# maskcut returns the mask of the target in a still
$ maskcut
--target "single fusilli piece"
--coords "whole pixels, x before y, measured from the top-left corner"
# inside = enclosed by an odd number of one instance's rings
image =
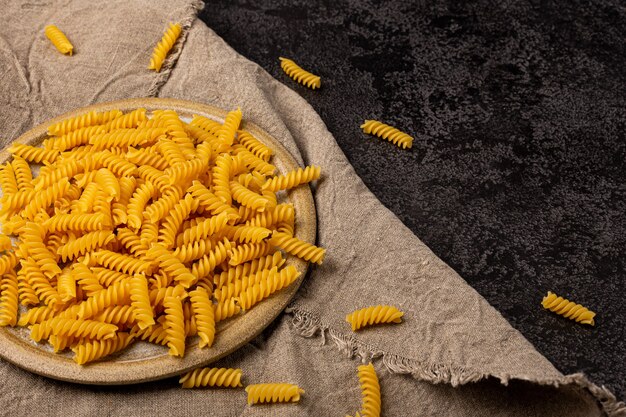
[[[277,291],[288,286],[296,280],[301,275],[292,264],[278,272],[274,267],[267,275],[263,274],[263,279],[258,283],[248,288],[237,297],[240,307],[244,310],[248,310],[261,301]]]
[[[256,156],[266,162],[268,162],[273,153],[271,149],[262,143],[248,132],[244,130],[239,130],[237,133],[239,143],[245,147],[249,151]]]
[[[59,28],[54,25],[47,25],[45,28],[45,34],[47,37],[57,49],[57,50],[63,54],[68,54],[71,56],[73,53],[73,46],[70,42],[66,36]]]
[[[148,275],[152,275],[153,266],[152,262],[136,258],[132,256],[116,253],[108,250],[99,250],[93,253],[94,260],[101,265],[105,266],[107,268],[117,270],[126,273],[142,273]]]
[[[366,120],[361,126],[364,133],[374,135],[391,142],[404,149],[412,147],[413,138],[405,133],[391,126],[375,120]]]
[[[248,394],[248,404],[251,405],[259,403],[294,402],[298,402],[301,394],[304,394],[304,390],[293,384],[283,383],[264,383],[262,384],[256,384],[248,385],[245,390]]]
[[[148,69],[153,69],[159,72],[167,55],[180,35],[182,28],[179,23],[170,23],[168,29],[164,33],[162,39],[158,43],[153,52]]]
[[[544,308],[582,324],[594,325],[594,321],[595,313],[583,306],[570,301],[549,291],[542,301],[542,305]]]
[[[12,271],[4,274],[0,280],[0,289],[1,293],[0,300],[0,326],[15,326],[17,323],[19,300],[18,289],[18,280],[16,274]]]
[[[184,356],[185,350],[185,340],[186,336],[182,303],[179,297],[174,294],[170,295],[171,291],[167,291],[163,303],[165,311],[165,319],[164,326],[166,334],[165,340],[166,339],[169,350],[169,354],[173,356]],[[168,287],[168,290],[173,290],[173,287]]]
[[[235,136],[241,122],[242,117],[242,113],[239,107],[237,109],[228,113],[225,119],[224,123],[216,133],[220,141],[229,146],[233,144]]]
[[[87,233],[80,237],[69,241],[57,249],[57,253],[60,255],[63,262],[82,256],[86,253],[94,251],[96,249],[104,247],[114,240],[115,236],[111,230],[102,230]]]
[[[210,347],[213,343],[215,335],[215,323],[213,305],[209,292],[203,288],[197,288],[189,293],[189,294],[197,328],[197,333],[200,338],[199,348]]]
[[[132,342],[133,338],[129,333],[117,333],[114,337],[104,340],[97,340],[80,343],[73,347],[72,350],[75,354],[74,359],[75,362],[80,365],[100,359],[113,353],[121,351],[125,348]]]
[[[303,169],[299,168],[284,175],[279,175],[268,180],[262,187],[265,190],[276,192],[280,190],[287,190],[306,183],[319,179],[321,172],[321,168],[317,166],[308,166]]]
[[[399,311],[396,307],[384,305],[378,305],[374,306],[368,307],[352,312],[346,316],[346,321],[351,324],[353,331],[356,331],[363,327],[381,323],[400,323],[402,320],[403,312]]]
[[[199,368],[191,371],[182,376],[179,381],[183,388],[214,387],[226,387],[235,388],[242,387],[241,381],[242,373],[241,369],[221,368]]]
[[[129,286],[131,302],[134,312],[134,316],[138,326],[141,329],[151,326],[155,324],[154,317],[154,313],[150,303],[147,278],[142,274],[136,274],[130,279]]]
[[[230,256],[229,263],[232,267],[261,257],[266,256],[272,252],[273,246],[270,242],[264,241],[265,242],[256,243],[242,244],[234,248],[230,252]]]
[[[43,339],[47,339],[50,335],[63,336],[84,337],[92,339],[104,340],[109,339],[114,337],[118,327],[114,325],[91,320],[71,319],[59,317],[55,317],[38,324],[34,324],[31,328],[31,337],[34,341],[38,342]]]
[[[286,233],[278,232],[273,232],[272,236],[269,243],[280,248],[293,255],[307,261],[313,262],[318,264],[322,264],[326,250],[301,240]]]
[[[112,110],[98,113],[100,112],[93,111],[52,124],[48,128],[48,134],[50,135],[61,136],[73,131],[84,127],[102,124],[114,119],[122,115],[122,112],[118,110]]]
[[[280,57],[281,67],[286,74],[297,82],[302,84],[312,89],[321,88],[321,81],[320,77],[313,74],[303,69],[299,66],[292,60],[286,58]]]
[[[46,150],[46,149],[18,143],[14,143],[7,149],[11,154],[19,156],[24,159],[30,162],[37,163],[51,163],[55,162],[58,157],[60,152],[56,150]]]
[[[366,417],[379,417],[381,410],[381,395],[379,381],[372,363],[367,364],[369,365],[362,365],[358,367],[358,374],[362,395],[362,403],[361,416]]]
[[[193,275],[174,254],[169,251],[163,246],[159,244],[154,244],[146,253],[146,257],[153,260],[158,264],[160,268],[173,278],[176,282],[180,283],[183,287],[188,288],[196,281],[196,276]]]

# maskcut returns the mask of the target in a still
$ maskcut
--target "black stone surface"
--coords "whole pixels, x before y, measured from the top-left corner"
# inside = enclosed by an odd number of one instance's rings
[[[316,109],[363,180],[381,201],[492,304],[564,373],[583,371],[597,384],[605,384],[622,399],[626,396],[625,287],[626,222],[625,218],[626,98],[626,5],[620,1],[555,1],[431,2],[342,0],[318,2],[220,0],[209,2],[200,17],[233,47],[298,92]],[[596,327],[583,326],[545,311],[539,303],[549,289],[596,310]],[[407,151],[361,133],[359,126],[365,118],[381,119],[415,136],[414,149]],[[315,92],[292,82],[280,69],[278,56],[286,56],[322,77],[322,89]]]

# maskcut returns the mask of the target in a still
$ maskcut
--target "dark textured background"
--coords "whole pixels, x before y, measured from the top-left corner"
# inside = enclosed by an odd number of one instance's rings
[[[475,288],[564,373],[583,371],[597,384],[605,384],[623,399],[626,395],[625,289],[626,219],[625,127],[626,121],[626,3],[620,1],[448,2],[368,1],[350,0],[315,2],[222,0],[209,2],[200,17],[239,52],[300,93],[316,109],[365,183],[406,225]],[[595,327],[583,326],[544,311],[539,302],[548,289],[588,306],[598,313]],[[359,127],[365,117],[379,119],[407,131],[415,137],[414,148],[407,152],[361,133]],[[282,54],[322,77],[322,89],[316,92],[293,83],[281,70],[277,59]]]

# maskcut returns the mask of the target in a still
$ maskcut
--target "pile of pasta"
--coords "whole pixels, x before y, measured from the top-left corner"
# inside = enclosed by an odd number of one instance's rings
[[[76,363],[83,364],[124,349],[135,339],[167,346],[171,355],[183,357],[188,337],[197,336],[200,348],[210,347],[216,338],[216,323],[249,310],[264,299],[295,282],[299,274],[294,266],[285,266],[286,253],[321,265],[326,251],[294,237],[295,214],[294,205],[280,202],[282,192],[320,178],[320,167],[310,166],[280,176],[271,161],[272,150],[240,126],[243,115],[239,109],[229,112],[223,124],[196,114],[188,124],[173,110],[146,111],[142,108],[124,114],[120,111],[92,112],[51,125],[41,148],[15,143],[9,149],[13,159],[0,167],[2,192],[0,213],[4,235],[0,235],[0,326],[29,326],[33,341],[50,343],[56,352],[72,349]],[[40,166],[37,176],[33,177],[32,163]]]

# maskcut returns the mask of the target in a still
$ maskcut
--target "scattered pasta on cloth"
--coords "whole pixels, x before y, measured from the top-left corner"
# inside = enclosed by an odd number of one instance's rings
[[[63,54],[67,54],[71,56],[73,52],[74,47],[63,32],[59,28],[54,25],[47,25],[44,30],[46,36],[57,49],[57,50]]]
[[[50,125],[42,147],[14,143],[9,149],[13,159],[0,167],[1,202],[0,217],[5,235],[0,236],[0,326],[30,326],[32,340],[50,343],[56,352],[72,349],[75,361],[81,365],[118,352],[138,339],[168,347],[171,355],[183,357],[189,337],[196,336],[200,348],[211,347],[216,337],[216,323],[244,312],[293,282],[300,276],[294,265],[285,266],[284,253],[321,264],[326,250],[294,237],[295,211],[293,204],[279,203],[278,193],[321,178],[320,167],[307,167],[280,176],[271,161],[272,150],[240,127],[242,115],[239,109],[229,113],[224,124],[198,115],[186,124],[173,109],[148,112],[142,108],[124,114],[120,111],[91,112]],[[187,378],[192,385],[233,385],[239,379],[236,372],[195,370]],[[37,176],[30,167],[40,164]]]

